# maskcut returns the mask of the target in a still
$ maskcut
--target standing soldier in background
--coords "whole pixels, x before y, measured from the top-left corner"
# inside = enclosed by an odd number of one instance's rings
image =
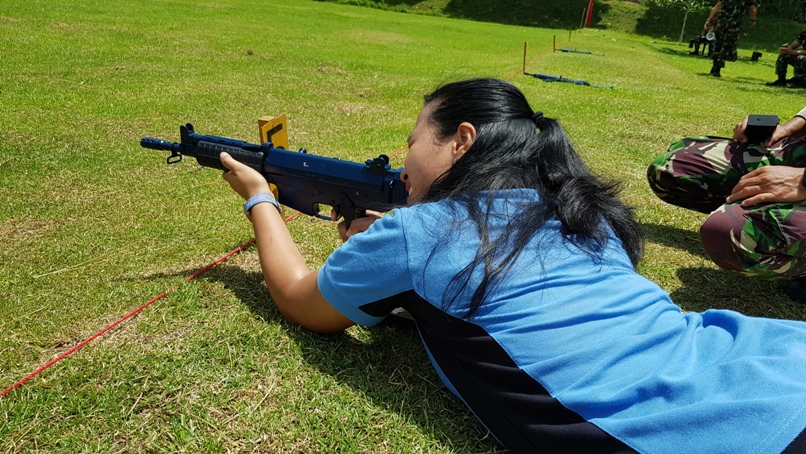
[[[756,26],[757,0],[718,0],[712,9],[705,24],[705,29],[709,29],[714,23],[714,32],[716,36],[716,42],[712,54],[713,64],[710,75],[721,78],[720,69],[725,66],[725,61],[735,61],[737,57],[736,45],[741,31],[742,21],[745,10],[749,10],[751,26]],[[713,22],[716,15],[716,23]]]
[[[780,48],[778,57],[775,66],[776,75],[778,76],[778,80],[765,84],[769,86],[785,86],[789,83],[796,87],[806,88],[806,49],[802,48],[806,42],[806,16],[803,23],[803,29],[793,42],[784,45]],[[787,82],[786,77],[788,66],[793,66],[793,78]]]

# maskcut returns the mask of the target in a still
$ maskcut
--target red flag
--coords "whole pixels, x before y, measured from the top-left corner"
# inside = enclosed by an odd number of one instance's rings
[[[586,23],[586,27],[590,27],[592,19],[592,16],[594,4],[594,0],[590,0],[588,7],[587,14]]]

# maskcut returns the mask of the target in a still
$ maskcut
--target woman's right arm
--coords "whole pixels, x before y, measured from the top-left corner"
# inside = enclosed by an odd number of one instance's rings
[[[313,271],[309,269],[297,247],[279,211],[270,203],[260,203],[253,206],[247,216],[253,225],[262,272],[268,289],[283,318],[290,322],[315,332],[334,332],[342,330],[355,323],[331,306],[320,292],[317,281],[318,270]],[[236,192],[246,199],[260,193],[271,193],[267,181],[257,171],[240,163],[226,153],[221,153],[221,163],[230,170],[224,173],[224,178]]]

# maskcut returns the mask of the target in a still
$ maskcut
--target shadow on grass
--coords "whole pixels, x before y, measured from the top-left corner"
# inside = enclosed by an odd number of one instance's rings
[[[529,0],[506,0],[490,1],[468,0],[449,0],[443,11],[451,17],[513,25],[524,25],[548,28],[568,29],[578,27],[589,2],[588,0],[560,0],[536,2]],[[592,24],[599,24],[610,9],[610,4],[598,0],[595,4],[591,20]]]
[[[708,259],[707,255],[701,243],[700,237],[698,232],[671,226],[658,224],[642,223],[641,226],[644,236],[647,241],[664,245],[664,246],[676,248],[684,251],[691,255],[702,257]]]
[[[666,38],[670,37],[679,38],[682,29],[685,13],[682,9],[672,8],[663,8],[656,5],[649,5],[646,9],[643,14],[636,22],[634,32],[639,34],[656,38]],[[708,16],[708,11],[699,11],[690,13],[686,19],[686,29],[684,33],[684,39],[689,39],[699,32],[701,28]]]
[[[677,277],[683,283],[683,287],[670,293],[672,300],[684,310],[701,312],[713,308],[730,309],[752,316],[806,320],[806,306],[793,302],[782,292],[781,287],[788,280],[774,281],[755,279],[731,271],[702,267],[677,269]],[[682,250],[691,255],[710,260],[703,246],[698,232],[665,225],[641,223],[642,228],[647,241]]]
[[[763,52],[758,61],[752,61],[751,57],[752,51],[740,50],[740,54],[736,61],[726,62],[726,69],[735,64],[749,64],[769,67],[772,74],[774,74],[775,61],[778,56],[777,50],[774,52]],[[701,55],[693,55],[689,53],[694,49],[689,48],[686,41],[682,44],[671,47],[668,45],[652,46],[656,52],[667,55],[678,56],[683,56],[703,61],[704,64],[707,65],[709,70],[712,62],[711,58]],[[747,55],[742,54],[747,53]]]
[[[806,320],[806,307],[789,299],[780,289],[786,281],[769,281],[750,278],[733,272],[702,267],[678,269],[677,276],[685,286],[670,293],[671,299],[684,310],[701,312],[713,308],[734,310],[750,316],[802,320]]]
[[[391,317],[391,321],[372,327],[358,327],[357,337],[345,334],[320,335],[290,324],[285,332],[299,347],[306,362],[341,383],[360,393],[385,411],[400,414],[403,420],[414,422],[426,434],[455,449],[471,452],[506,452],[489,435],[477,421],[470,411],[445,388],[432,367],[413,324]],[[263,282],[263,274],[230,265],[219,265],[202,274],[198,279],[222,284],[257,317],[266,323],[284,323]]]
[[[384,0],[384,2],[388,5],[393,6],[406,5],[410,7],[415,5],[421,2],[421,0]]]

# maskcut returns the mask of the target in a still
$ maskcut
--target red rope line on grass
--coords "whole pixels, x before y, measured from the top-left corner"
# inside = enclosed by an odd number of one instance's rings
[[[117,326],[138,314],[151,305],[163,298],[179,286],[175,285],[114,322],[40,367],[4,390],[0,393],[0,397],[2,397],[10,392],[54,365],[60,362],[85,346],[97,338],[103,335]],[[183,282],[188,282],[195,279],[199,276],[215,266],[227,260],[234,255],[244,250],[256,242],[255,238],[252,239],[240,245],[228,253],[186,278]],[[285,222],[288,222],[298,217],[302,213],[298,212],[286,218]]]
[[[136,315],[177,288],[178,284],[170,288],[101,330],[58,356],[35,370],[0,393],[0,397],[2,397],[21,385],[79,350],[97,338],[103,335],[117,326]],[[254,237],[210,264],[185,279],[184,282],[188,282],[196,278],[216,265],[225,261],[234,255],[244,250],[256,242]]]

